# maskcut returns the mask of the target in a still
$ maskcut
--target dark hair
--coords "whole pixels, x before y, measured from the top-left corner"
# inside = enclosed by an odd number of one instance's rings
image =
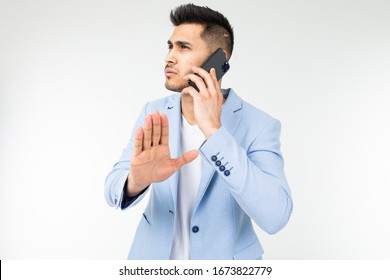
[[[212,51],[220,47],[226,51],[229,59],[233,51],[234,39],[233,29],[226,17],[220,13],[205,6],[206,7],[197,6],[193,4],[187,4],[176,7],[170,14],[170,20],[175,27],[185,23],[194,23],[203,25],[204,29],[201,36],[208,44]]]

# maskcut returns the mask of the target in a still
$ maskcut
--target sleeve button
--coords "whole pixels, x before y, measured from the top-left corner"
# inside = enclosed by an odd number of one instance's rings
[[[220,166],[221,165],[221,161],[218,160],[215,162],[216,166]]]
[[[223,165],[222,164],[219,168],[220,171],[224,171],[225,170],[225,166]]]
[[[213,155],[211,158],[212,161],[217,161],[217,156]]]
[[[229,170],[225,170],[224,173],[225,176],[229,176],[230,175],[230,171]]]

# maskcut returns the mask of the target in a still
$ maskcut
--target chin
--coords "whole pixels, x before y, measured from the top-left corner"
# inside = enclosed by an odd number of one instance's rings
[[[185,84],[181,84],[173,83],[169,81],[166,81],[165,84],[165,86],[168,90],[176,92],[180,92],[189,85]]]

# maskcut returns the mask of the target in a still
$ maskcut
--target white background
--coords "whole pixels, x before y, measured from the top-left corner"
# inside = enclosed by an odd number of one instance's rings
[[[127,143],[135,120],[145,102],[169,94],[164,87],[163,66],[167,49],[166,42],[173,30],[169,18],[169,11],[183,1],[74,0],[59,1],[0,0],[0,259],[125,259],[146,200],[129,211],[116,210],[107,206],[103,197],[105,177]],[[282,121],[282,150],[285,160],[285,170],[293,193],[294,211],[289,224],[278,234],[270,236],[256,228],[265,249],[264,259],[388,259],[390,250],[389,196],[390,178],[390,124],[390,1],[370,0],[352,1],[342,0],[242,1],[192,1],[197,4],[210,6],[226,15],[234,27],[236,42],[229,73],[224,78],[223,86],[233,88],[244,99]]]

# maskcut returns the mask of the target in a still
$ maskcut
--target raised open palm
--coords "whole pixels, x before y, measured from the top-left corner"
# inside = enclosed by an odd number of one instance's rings
[[[136,130],[134,142],[134,152],[131,161],[131,170],[128,179],[127,192],[129,196],[135,196],[152,183],[166,180],[176,171],[184,165],[192,161],[198,156],[198,152],[194,150],[189,151],[177,158],[171,158],[168,144],[169,142],[169,128],[167,116],[156,111],[145,117],[144,128],[140,127]]]

